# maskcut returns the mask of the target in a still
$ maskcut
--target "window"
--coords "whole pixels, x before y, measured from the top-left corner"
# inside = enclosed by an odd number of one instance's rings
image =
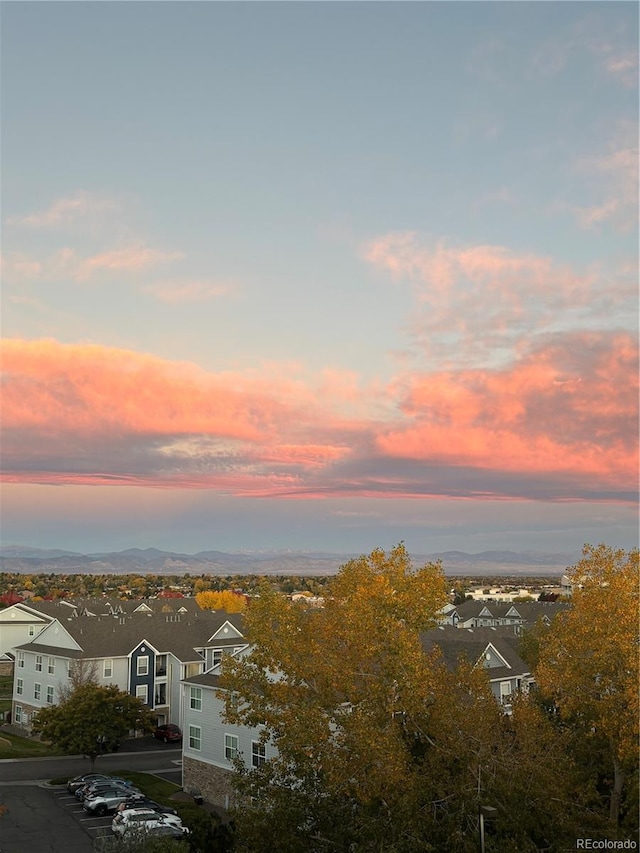
[[[236,757],[238,752],[238,737],[233,735],[225,734],[225,756],[229,761],[233,761]]]
[[[501,702],[511,696],[512,692],[511,681],[507,681],[505,682],[500,682],[500,692]]]
[[[29,625],[28,630],[28,636],[31,637],[35,636],[35,626],[33,625]]]
[[[47,695],[46,700],[47,704],[53,704],[54,702],[54,687],[52,686],[47,686]]]
[[[167,671],[167,654],[156,656],[155,671],[156,676],[162,676],[166,675]]]
[[[201,747],[201,728],[197,726],[189,725],[189,748],[200,751]]]
[[[265,763],[266,759],[266,749],[265,744],[259,742],[253,741],[252,744],[252,767],[258,767]]]
[[[155,685],[154,700],[154,706],[163,705],[167,704],[166,697],[166,683],[162,682]]]
[[[211,667],[219,665],[222,659],[223,654],[222,649],[213,649],[211,659]]]
[[[147,685],[140,685],[136,687],[136,696],[142,700],[146,705],[148,701],[148,689]]]
[[[149,660],[148,656],[143,656],[137,658],[137,676],[148,675],[149,669]]]
[[[35,669],[37,672],[41,672],[43,668],[43,659],[42,655],[36,655],[35,662]]]
[[[24,668],[25,665],[24,652],[18,651],[17,654],[17,664],[19,668]]]
[[[23,679],[21,678],[17,678],[16,685],[16,694],[18,695],[22,695],[23,693]]]
[[[21,705],[16,705],[15,708],[14,718],[16,723],[21,724],[23,719],[23,710]]]
[[[103,678],[108,679],[112,678],[113,670],[113,659],[105,659],[103,662]]]
[[[48,663],[47,670],[48,674],[54,674],[55,672],[55,658],[53,657],[48,657]]]
[[[190,687],[190,709],[201,711],[202,709],[202,689],[197,687]]]
[[[34,700],[40,700],[41,696],[41,684],[36,682],[35,684],[34,682]]]

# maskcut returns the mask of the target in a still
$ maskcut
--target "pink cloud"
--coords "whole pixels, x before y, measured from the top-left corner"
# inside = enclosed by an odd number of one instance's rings
[[[120,205],[115,199],[78,190],[75,194],[57,200],[45,209],[20,216],[9,217],[6,224],[40,228],[55,227],[69,224],[87,217],[92,217],[108,213],[115,213],[120,209]]]
[[[406,384],[400,407],[410,421],[379,436],[378,445],[383,454],[520,473],[545,471],[589,474],[613,483],[637,484],[638,348],[636,338],[628,334],[579,333],[555,338],[524,355],[517,363],[501,370],[477,369],[415,375]]]
[[[632,500],[637,490],[637,400],[638,356],[636,338],[623,332],[552,336],[520,355],[511,366],[401,374],[388,388],[363,388],[348,375],[303,376],[292,366],[267,365],[248,372],[208,373],[191,364],[168,362],[150,355],[93,345],[65,345],[52,341],[6,341],[3,346],[4,400],[2,425],[4,478],[11,482],[154,486],[161,488],[209,488],[226,494],[302,498],[337,496],[434,496],[564,500]]]
[[[408,331],[425,354],[441,363],[452,366],[480,365],[491,366],[509,361],[519,350],[521,341],[562,328],[571,331],[601,326],[604,317],[607,323],[625,327],[634,316],[637,296],[636,280],[631,276],[604,275],[595,267],[580,273],[549,258],[525,252],[517,253],[497,245],[449,246],[443,241],[432,243],[421,241],[414,231],[384,235],[367,243],[361,251],[364,259],[396,278],[412,283],[416,304],[407,323]]]

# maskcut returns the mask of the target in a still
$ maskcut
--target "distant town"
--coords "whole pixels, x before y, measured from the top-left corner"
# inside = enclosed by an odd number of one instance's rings
[[[295,552],[250,554],[209,551],[191,555],[160,551],[154,548],[90,554],[9,546],[0,549],[0,602],[6,606],[19,600],[34,599],[90,598],[106,596],[128,599],[192,597],[204,591],[232,590],[248,596],[254,594],[263,578],[268,577],[279,592],[293,596],[300,594],[309,598],[309,602],[320,599],[329,580],[353,555],[299,553]],[[556,600],[570,592],[563,580],[564,573],[576,555],[541,554],[493,551],[476,554],[455,551],[429,555],[416,555],[413,559],[414,566],[440,561],[450,582],[451,599],[455,604],[471,598],[499,601]]]

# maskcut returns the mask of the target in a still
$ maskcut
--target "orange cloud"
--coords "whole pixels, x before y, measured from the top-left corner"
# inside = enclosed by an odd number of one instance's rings
[[[378,438],[378,448],[385,455],[423,459],[483,469],[499,469],[505,472],[548,472],[595,476],[605,481],[634,487],[637,482],[638,350],[636,338],[628,334],[581,333],[545,343],[508,368],[497,370],[465,370],[410,377],[400,406],[412,423],[390,430]]]
[[[13,482],[154,486],[161,488],[208,488],[226,494],[307,498],[344,495],[412,497],[440,496],[562,500],[633,500],[637,495],[637,341],[623,332],[550,337],[508,367],[451,370],[399,376],[389,388],[360,388],[352,374],[328,373],[305,379],[295,367],[270,365],[247,372],[208,373],[191,364],[168,362],[150,355],[93,345],[65,345],[52,341],[5,341],[2,353],[4,384],[2,422],[4,479]]]

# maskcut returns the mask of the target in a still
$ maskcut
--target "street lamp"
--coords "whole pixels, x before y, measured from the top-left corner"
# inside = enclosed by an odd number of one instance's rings
[[[481,853],[485,853],[485,820],[490,819],[496,819],[498,812],[495,807],[484,805],[480,805],[479,810],[480,845]]]

